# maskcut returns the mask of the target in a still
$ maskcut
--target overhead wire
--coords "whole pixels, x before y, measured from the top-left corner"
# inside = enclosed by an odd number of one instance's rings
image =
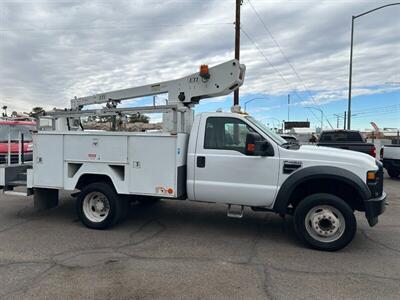
[[[352,116],[368,114],[378,114],[382,112],[388,111],[390,111],[388,110],[397,112],[400,108],[400,104],[393,104],[395,105],[382,106],[372,107],[364,109],[357,110],[353,110],[352,112]],[[332,114],[328,116],[333,116],[337,114]]]
[[[306,85],[304,81],[298,72],[290,61],[277,40],[276,39],[264,21],[261,17],[257,10],[250,0],[247,0],[247,1],[254,13],[257,17],[272,40],[277,48],[278,48],[284,59],[289,66],[292,70],[295,75],[304,87],[305,91],[310,97],[311,102],[315,105],[319,105],[318,104],[314,97],[309,90],[311,89]],[[332,128],[333,128],[327,117],[325,116],[326,121],[327,121]]]
[[[282,74],[268,58],[261,49],[258,45],[244,29],[242,25],[240,29],[247,38],[253,45],[258,51],[265,60],[271,67],[276,74],[286,83],[286,86],[290,89],[288,90],[293,90],[289,83],[288,79]],[[296,88],[294,91],[297,98],[302,102],[304,102],[304,99],[297,93]],[[310,110],[316,120],[320,120],[320,118],[311,110]]]

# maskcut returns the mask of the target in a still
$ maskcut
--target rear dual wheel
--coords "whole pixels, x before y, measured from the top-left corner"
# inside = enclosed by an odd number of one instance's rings
[[[116,192],[114,188],[104,181],[90,184],[83,188],[78,197],[76,203],[76,208],[78,216],[82,223],[86,226],[93,229],[106,229],[116,224],[125,218],[129,210],[129,202],[119,196]]]
[[[342,199],[334,195],[321,193],[308,196],[300,202],[296,208],[294,216],[295,229],[298,236],[301,240],[313,248],[326,251],[335,251],[343,248],[353,240],[357,226],[355,217],[352,208]]]

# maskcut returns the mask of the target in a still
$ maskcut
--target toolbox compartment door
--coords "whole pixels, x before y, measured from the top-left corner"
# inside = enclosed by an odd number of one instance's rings
[[[56,188],[63,188],[63,135],[56,135],[36,134],[33,138],[34,143],[33,160],[33,187]]]

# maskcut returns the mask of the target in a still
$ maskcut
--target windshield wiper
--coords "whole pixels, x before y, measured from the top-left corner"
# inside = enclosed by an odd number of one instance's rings
[[[297,143],[290,142],[286,142],[282,144],[281,145],[281,146],[287,149],[291,148],[293,146],[299,147],[301,146]]]
[[[284,142],[286,143],[282,143],[281,146],[287,148],[287,149],[291,147],[290,146],[293,144],[289,142]]]

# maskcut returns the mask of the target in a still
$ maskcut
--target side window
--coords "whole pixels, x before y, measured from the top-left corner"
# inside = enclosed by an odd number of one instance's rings
[[[246,137],[248,132],[254,132],[254,130],[245,123],[240,120],[235,118],[213,117],[208,117],[206,123],[205,137],[204,144],[204,149],[233,150],[245,153],[246,141]]]

